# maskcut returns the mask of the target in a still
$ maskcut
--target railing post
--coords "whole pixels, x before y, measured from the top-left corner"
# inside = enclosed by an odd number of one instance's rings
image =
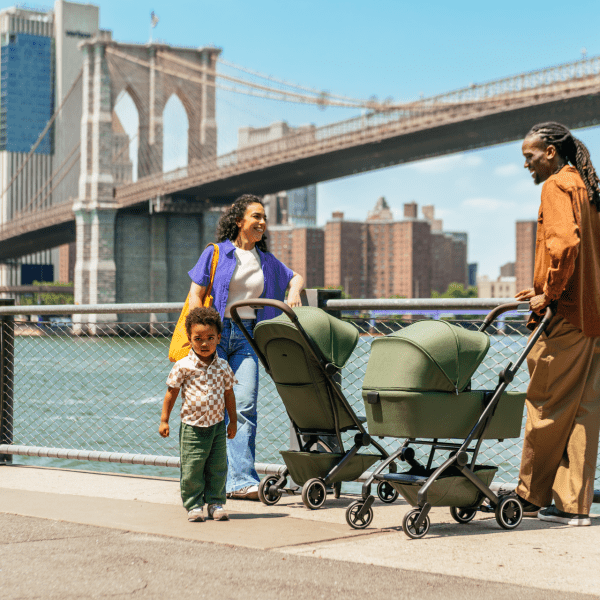
[[[306,289],[306,295],[307,301],[309,306],[315,306],[327,310],[327,301],[331,299],[341,299],[343,293],[338,289]],[[341,310],[328,310],[328,313],[337,318],[341,318]]]
[[[13,401],[14,359],[14,317],[11,315],[2,315],[0,318],[0,444],[13,444]],[[0,465],[12,463],[12,455],[8,454],[0,454]],[[10,306],[15,304],[15,299],[0,299],[0,306]]]

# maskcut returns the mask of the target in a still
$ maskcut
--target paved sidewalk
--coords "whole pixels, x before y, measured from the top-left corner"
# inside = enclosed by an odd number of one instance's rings
[[[593,518],[591,527],[571,528],[527,519],[514,531],[502,531],[492,517],[482,515],[466,526],[452,521],[448,509],[433,509],[429,535],[421,540],[410,540],[401,532],[400,523],[409,506],[400,501],[388,506],[376,500],[372,525],[364,531],[351,530],[344,521],[345,508],[353,498],[330,499],[320,511],[307,511],[297,496],[284,497],[277,505],[269,508],[257,502],[229,501],[230,522],[188,523],[179,498],[179,485],[177,480],[18,466],[0,466],[0,544],[4,546],[0,563],[0,587],[2,599],[16,598],[117,597],[164,597],[168,591],[181,597],[246,598],[251,593],[312,598],[329,597],[357,598],[382,593],[395,598],[480,598],[484,592],[494,598],[569,598],[600,597],[600,517]]]

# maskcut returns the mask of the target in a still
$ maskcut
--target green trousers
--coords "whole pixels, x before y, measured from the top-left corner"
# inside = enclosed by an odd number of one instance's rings
[[[226,440],[226,422],[222,421],[209,427],[196,427],[181,423],[180,432],[180,459],[181,463],[180,478],[181,495],[184,507],[188,510],[201,507],[205,504],[225,504],[226,498],[227,459]]]

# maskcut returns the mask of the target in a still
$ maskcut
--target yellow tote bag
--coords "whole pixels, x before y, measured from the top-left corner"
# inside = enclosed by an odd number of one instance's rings
[[[189,311],[189,293],[175,328],[170,345],[169,352],[169,361],[175,362],[185,357],[189,353],[190,345],[185,327],[185,321]],[[211,265],[210,280],[203,302],[204,307],[211,307],[214,299],[211,293],[213,283],[219,256],[219,248],[217,244],[208,244],[207,247],[213,245],[214,249]]]

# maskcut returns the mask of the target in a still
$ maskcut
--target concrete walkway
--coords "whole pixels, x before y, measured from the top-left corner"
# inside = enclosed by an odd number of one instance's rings
[[[388,506],[376,500],[372,525],[363,531],[352,530],[345,522],[345,508],[355,497],[330,498],[320,511],[305,510],[298,495],[285,497],[275,506],[269,508],[257,502],[229,501],[230,522],[189,523],[180,502],[177,480],[19,466],[4,466],[0,468],[0,593],[3,598],[164,597],[169,593],[180,597],[247,598],[252,594],[300,598],[363,598],[381,593],[393,598],[480,598],[484,592],[494,598],[600,598],[600,515],[593,518],[591,527],[573,528],[525,519],[518,529],[504,532],[490,515],[478,515],[472,523],[460,526],[451,519],[447,508],[432,509],[430,534],[420,540],[409,540],[399,526],[408,507],[402,500]]]

